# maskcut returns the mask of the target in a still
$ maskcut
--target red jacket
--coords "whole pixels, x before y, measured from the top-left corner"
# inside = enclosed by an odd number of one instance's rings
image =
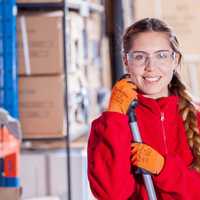
[[[178,105],[179,97],[175,96],[166,97],[156,100],[139,95],[138,98],[139,104],[136,110],[138,125],[144,143],[148,144],[162,154],[165,158],[165,165],[160,174],[152,177],[155,187],[158,200],[200,200],[200,174],[189,167],[193,160],[193,156],[188,144],[184,127],[183,121],[178,111]],[[91,188],[93,193],[98,200],[148,200],[147,193],[141,175],[136,175],[130,165],[130,155],[132,136],[129,126],[127,116],[119,113],[111,112],[104,112],[101,116],[92,123],[88,146],[88,175]],[[200,120],[197,122],[200,124]]]

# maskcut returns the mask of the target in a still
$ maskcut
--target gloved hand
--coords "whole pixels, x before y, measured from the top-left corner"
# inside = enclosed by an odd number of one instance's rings
[[[150,146],[142,143],[132,143],[131,146],[131,164],[135,166],[143,169],[153,174],[159,174],[161,171],[164,165],[164,157]]]
[[[132,83],[130,78],[125,78],[118,81],[117,82],[114,86],[112,90],[111,96],[108,108],[108,111],[114,112],[118,112],[123,114],[127,114],[127,112],[132,101],[137,98],[136,86]]]

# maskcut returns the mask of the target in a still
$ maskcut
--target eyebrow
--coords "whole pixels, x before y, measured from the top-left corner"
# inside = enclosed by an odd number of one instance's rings
[[[169,52],[171,50],[167,49],[161,49],[163,50],[158,50],[152,53],[165,52]],[[148,52],[142,51],[134,51],[130,53],[139,53],[150,54]]]

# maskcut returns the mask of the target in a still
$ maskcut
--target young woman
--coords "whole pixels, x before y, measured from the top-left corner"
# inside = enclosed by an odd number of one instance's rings
[[[94,195],[98,200],[148,200],[148,195],[141,174],[135,173],[137,167],[141,168],[149,172],[152,176],[158,200],[195,200],[200,199],[200,137],[199,133],[200,121],[200,115],[197,107],[181,81],[178,73],[182,58],[177,38],[169,27],[162,21],[152,18],[147,18],[137,22],[129,27],[126,31],[123,38],[124,62],[129,76],[117,82],[113,88],[108,108],[109,109],[93,122],[89,139],[88,148],[88,175],[91,188]],[[129,125],[127,113],[130,103],[137,98],[138,104],[136,111],[137,120],[143,143],[134,143]]]

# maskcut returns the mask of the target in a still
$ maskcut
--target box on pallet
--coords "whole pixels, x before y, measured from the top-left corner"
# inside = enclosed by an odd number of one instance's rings
[[[56,76],[25,76],[19,78],[19,105],[20,119],[24,138],[50,138],[63,137],[66,133],[65,111],[64,104],[64,75],[60,75]],[[69,94],[69,118],[70,140],[73,140],[83,134],[87,131],[87,125],[84,120],[85,118],[84,111],[81,106],[82,100],[82,96],[78,95],[81,91],[78,84],[76,86],[74,85]],[[77,79],[73,80],[76,81]],[[80,90],[80,92],[77,91]]]
[[[67,181],[66,150],[62,149],[57,151],[56,150],[46,153],[39,151],[23,151],[21,158],[21,176],[23,191],[23,199],[32,197],[50,195],[59,196],[60,199],[65,200],[67,199]],[[87,179],[87,156],[84,148],[71,148],[71,191],[72,199],[81,200],[89,200],[89,187]]]
[[[62,21],[63,13],[58,11],[59,12],[51,12],[35,14],[26,14],[18,16],[17,21],[18,44],[19,70],[19,75],[29,75],[52,74],[61,74],[63,71],[63,38]]]
[[[56,137],[60,137],[66,134],[66,125],[64,116],[64,78],[61,74],[60,76],[41,76],[33,77],[35,76],[21,77],[19,79],[19,103],[20,119],[22,127],[23,137],[26,138],[35,138]]]

